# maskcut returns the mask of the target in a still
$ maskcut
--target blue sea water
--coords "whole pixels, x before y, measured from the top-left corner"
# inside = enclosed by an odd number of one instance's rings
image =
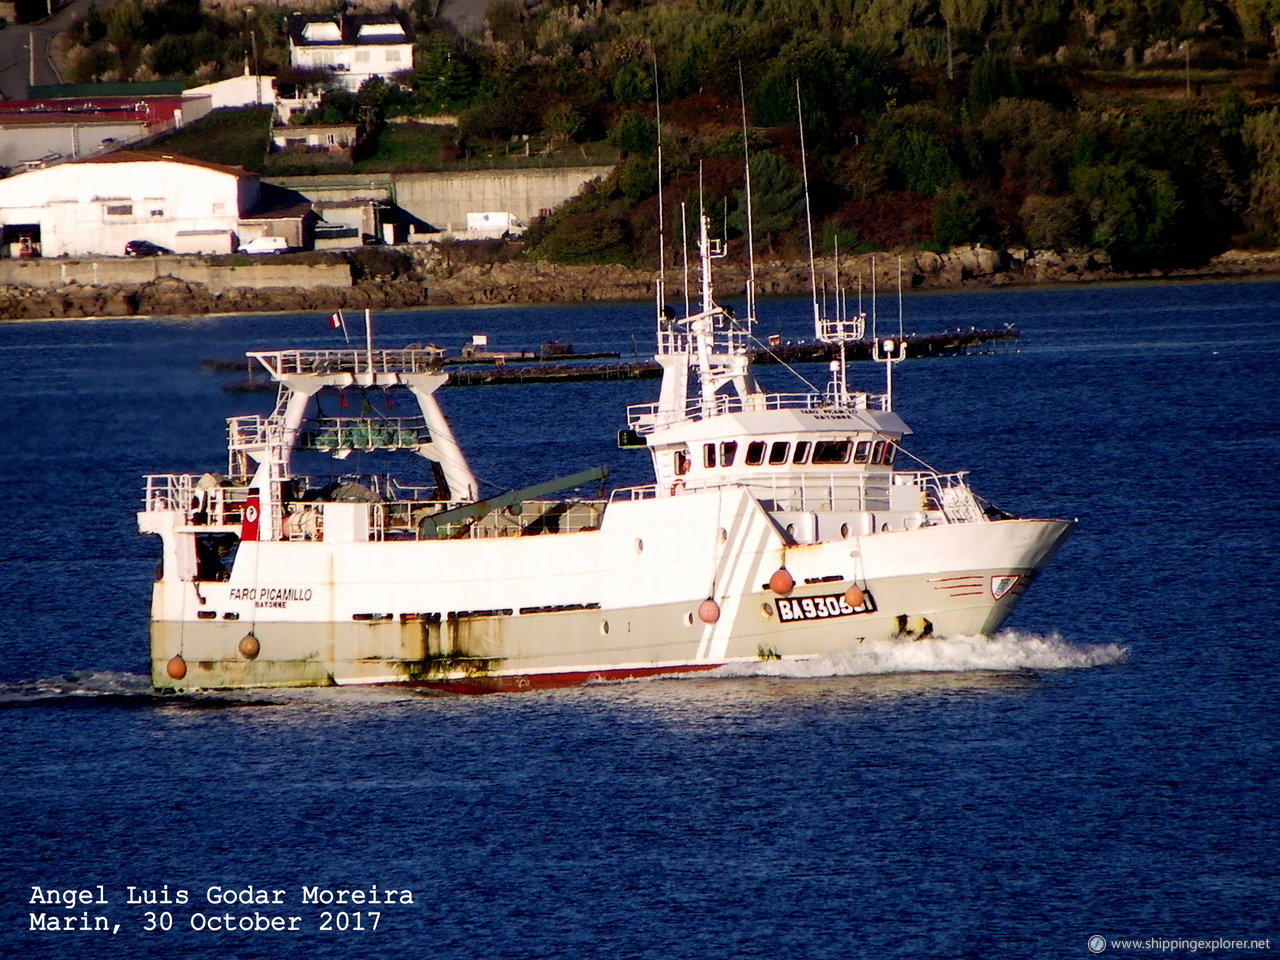
[[[1080,526],[998,636],[870,649],[805,665],[477,698],[379,689],[269,692],[176,699],[152,697],[145,681],[147,599],[156,545],[135,533],[143,473],[224,469],[224,417],[268,409],[270,394],[228,394],[201,358],[233,358],[250,349],[334,343],[321,316],[267,316],[0,324],[0,371],[10,385],[0,533],[0,955],[17,957],[736,958],[1087,957],[1095,935],[1110,956],[1263,956],[1279,951],[1276,635],[1280,453],[1280,284],[1246,281],[910,295],[904,307],[910,331],[1018,323],[1019,345],[987,355],[909,362],[895,370],[896,408],[917,431],[909,449],[938,469],[971,469],[977,490],[1012,513],[1079,518]],[[653,381],[459,389],[442,398],[480,477],[505,488],[604,463],[619,484],[646,480],[644,455],[612,447],[626,404],[653,399]],[[460,344],[478,332],[511,349],[561,336],[583,350],[649,351],[650,310],[634,306],[405,311],[376,317],[379,342]],[[410,892],[413,903],[305,903],[307,889]],[[764,331],[803,336],[804,303],[763,303]],[[32,929],[32,915],[109,921],[115,932]],[[40,904],[49,891],[85,891],[92,904]],[[297,925],[298,930],[212,929],[230,923]],[[211,903],[226,891],[279,903]],[[883,374],[862,363],[852,377],[875,387]],[[1264,941],[1211,947],[1194,941]]]

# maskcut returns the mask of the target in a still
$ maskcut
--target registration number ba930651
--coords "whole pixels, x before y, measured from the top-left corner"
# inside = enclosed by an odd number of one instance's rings
[[[816,620],[850,616],[874,611],[873,602],[869,593],[864,593],[863,603],[856,608],[851,605],[843,594],[836,594],[799,598],[779,598],[776,603],[779,620],[783,622]]]

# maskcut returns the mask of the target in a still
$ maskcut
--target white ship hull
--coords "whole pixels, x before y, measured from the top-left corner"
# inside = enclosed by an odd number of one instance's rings
[[[1015,519],[979,499],[961,474],[897,465],[910,429],[892,407],[892,368],[906,356],[900,340],[877,339],[873,355],[885,366],[885,394],[850,389],[843,352],[866,328],[863,315],[824,317],[814,301],[815,336],[841,350],[825,389],[776,394],[761,389],[752,374],[753,292],[744,319],[714,300],[710,264],[724,254],[699,215],[701,305],[681,319],[664,303],[661,275],[656,288],[657,361],[663,372],[657,402],[629,406],[619,446],[648,450],[655,483],[617,490],[605,501],[574,494],[606,476],[598,468],[486,497],[434,393],[447,381],[437,349],[415,347],[375,350],[367,311],[365,348],[280,350],[249,353],[280,386],[272,414],[229,418],[227,474],[149,476],[139,530],[162,540],[162,560],[153,595],[151,653],[153,684],[166,691],[336,684],[450,684],[462,689],[505,689],[713,668],[733,662],[811,657],[851,650],[864,641],[993,633],[1071,527],[1064,521]],[[409,456],[415,469],[403,473],[319,474],[300,467],[318,458],[344,465],[354,453],[391,463]]]
[[[598,529],[545,535],[399,541],[286,540],[242,542],[228,580],[158,579],[153,597],[151,654],[153,683],[163,691],[341,684],[434,684],[503,689],[706,669],[741,660],[809,657],[850,649],[864,639],[991,633],[1002,624],[1014,602],[1070,529],[1064,521],[1016,519],[924,526],[802,544],[787,536],[747,488],[728,487],[661,498],[620,500],[605,507]],[[796,585],[783,595],[769,588],[772,575],[786,569]],[[864,599],[855,608],[846,593],[853,586]]]

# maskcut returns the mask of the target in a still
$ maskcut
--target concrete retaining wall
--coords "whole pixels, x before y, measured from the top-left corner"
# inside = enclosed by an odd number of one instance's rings
[[[55,288],[74,283],[84,286],[136,285],[151,283],[166,275],[188,283],[204,285],[211,294],[217,295],[233,287],[263,288],[280,287],[309,288],[319,286],[350,288],[352,284],[350,269],[346,264],[313,265],[280,263],[267,258],[244,266],[214,265],[201,260],[178,257],[84,260],[22,260],[0,259],[0,285],[25,285],[44,288]]]
[[[526,222],[543,210],[553,210],[577,194],[588,181],[607,176],[613,168],[609,166],[581,166],[559,168],[437,173],[362,174],[277,178],[267,181],[297,191],[313,201],[344,201],[374,199],[393,203],[417,220],[443,231],[451,225],[457,230],[465,227],[467,213],[486,211],[509,212]]]

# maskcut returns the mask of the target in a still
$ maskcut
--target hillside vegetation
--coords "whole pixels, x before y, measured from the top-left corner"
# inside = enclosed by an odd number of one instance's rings
[[[1280,90],[1276,65],[1280,0],[1154,2],[1039,0],[692,0],[591,2],[494,0],[483,35],[464,39],[430,16],[436,4],[421,0],[412,9],[419,36],[414,70],[371,92],[329,95],[317,119],[349,116],[368,106],[381,116],[451,112],[461,117],[457,133],[423,151],[424,167],[527,154],[531,163],[604,141],[621,159],[613,178],[596,185],[529,235],[530,256],[569,262],[650,262],[657,244],[656,109],[660,103],[668,237],[677,235],[701,204],[732,242],[745,235],[743,107],[747,118],[755,241],[761,256],[797,254],[806,245],[797,94],[799,90],[816,234],[823,249],[943,248],[971,241],[1006,247],[1102,248],[1117,267],[1134,269],[1195,263],[1230,246],[1275,246],[1280,238]],[[104,20],[80,23],[82,59],[103,79],[138,75],[200,77],[242,68],[230,50],[256,42],[261,68],[290,80],[280,14],[258,6],[230,14],[186,0],[161,4],[121,0]],[[399,170],[415,163],[402,146],[386,154]]]

